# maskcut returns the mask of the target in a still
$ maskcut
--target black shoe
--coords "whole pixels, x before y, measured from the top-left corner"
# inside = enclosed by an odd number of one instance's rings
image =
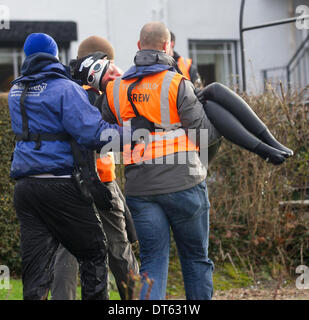
[[[272,147],[262,142],[253,150],[257,154],[266,161],[271,163],[275,165],[279,165],[283,163],[289,156],[287,152],[282,151]]]

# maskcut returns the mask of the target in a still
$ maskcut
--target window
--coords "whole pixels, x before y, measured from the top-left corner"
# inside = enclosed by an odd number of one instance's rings
[[[21,66],[25,58],[25,56],[22,48],[15,49],[9,48],[4,49],[0,49],[0,92],[6,92],[10,90],[11,86],[11,82],[19,76],[20,76]],[[59,59],[61,63],[66,64],[68,63],[69,49],[59,48]]]
[[[193,62],[197,67],[204,85],[206,85],[216,81],[232,87],[237,86],[238,82],[238,68],[237,41],[223,41],[193,40],[189,40],[189,54],[193,61]]]
[[[12,81],[20,75],[20,70],[23,58],[23,52],[17,49],[0,49],[0,92],[4,92],[9,91],[9,90],[11,86],[11,81]]]
[[[10,29],[0,33],[0,41],[1,45],[0,54],[0,92],[7,91],[11,88],[10,82],[20,75],[21,65],[24,58],[23,46],[25,40],[28,35],[34,32],[39,32],[46,33],[53,37],[58,45],[59,51],[59,59],[64,64],[68,64],[70,57],[70,48],[71,42],[77,40],[77,26],[76,22],[70,21],[31,21],[27,20],[23,21],[16,21],[10,20]]]

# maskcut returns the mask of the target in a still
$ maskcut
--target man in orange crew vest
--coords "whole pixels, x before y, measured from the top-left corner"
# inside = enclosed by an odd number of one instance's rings
[[[206,181],[207,168],[201,163],[198,153],[199,145],[187,137],[188,129],[195,129],[198,133],[203,129],[208,129],[208,141],[216,134],[205,113],[202,105],[195,96],[193,84],[182,75],[176,72],[174,59],[169,55],[170,45],[170,32],[162,22],[150,22],[141,29],[138,45],[139,50],[134,59],[135,64],[121,77],[107,84],[106,95],[100,100],[103,119],[109,122],[125,125],[140,118],[141,128],[146,128],[151,132],[149,142],[145,144],[138,142],[134,149],[132,144],[127,145],[124,153],[126,182],[125,189],[126,197],[135,225],[140,246],[141,269],[140,274],[154,280],[149,299],[165,299],[168,270],[170,242],[170,228],[172,229],[177,246],[181,263],[187,299],[211,299],[213,288],[212,277],[213,263],[208,257],[209,219],[209,204]],[[146,299],[148,287],[147,279],[144,279],[144,285],[141,292],[141,299]]]
[[[107,239],[107,246],[109,266],[115,278],[119,293],[122,299],[132,299],[134,282],[129,279],[129,272],[138,273],[138,264],[132,249],[131,243],[137,242],[137,237],[131,215],[116,181],[114,155],[110,152],[102,158],[97,155],[96,167],[98,175],[112,193],[113,199],[112,198],[113,210],[106,212],[100,212],[100,216]],[[57,252],[54,270],[54,279],[51,294],[53,300],[73,300],[76,296],[77,277],[78,265],[76,259],[64,247],[60,247]],[[122,72],[113,62],[114,58],[114,50],[110,43],[105,39],[99,36],[91,36],[82,41],[78,49],[78,59],[82,59],[87,56],[100,52],[101,56],[105,56],[102,61],[109,64],[106,71],[102,73],[102,84],[106,85],[107,82],[121,76]],[[83,88],[87,91],[89,100],[94,105],[101,92],[97,89],[88,85],[84,84]],[[78,78],[79,74],[74,74]]]
[[[187,58],[187,59],[179,55],[174,49],[176,41],[176,38],[174,33],[170,31],[171,35],[171,43],[170,50],[169,54],[174,58],[181,73],[195,85],[195,87],[200,88],[202,87],[202,82],[196,66],[192,64],[192,59]]]

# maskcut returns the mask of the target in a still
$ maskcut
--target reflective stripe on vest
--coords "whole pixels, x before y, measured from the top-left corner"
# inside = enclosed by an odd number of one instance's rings
[[[197,150],[196,145],[189,140],[184,130],[180,129],[181,125],[177,108],[177,102],[178,88],[183,76],[177,73],[169,71],[164,71],[151,75],[145,76],[136,86],[132,91],[132,100],[141,116],[143,116],[156,125],[157,130],[149,136],[149,142],[145,149],[145,143],[138,143],[131,153],[131,145],[124,146],[124,164],[135,163],[165,156],[173,153]],[[137,79],[123,80],[119,78],[112,82],[108,83],[106,90],[109,107],[115,116],[119,125],[123,125],[136,115],[127,97],[128,87]]]
[[[120,125],[123,125],[123,121],[120,115],[120,111],[119,94],[119,90],[121,79],[119,76],[114,82],[113,91],[113,95],[114,99],[113,100],[114,104],[114,108],[116,113],[117,120]]]
[[[192,63],[192,59],[185,59],[182,57],[180,57],[177,62],[179,68],[183,75],[189,80],[191,80],[190,74],[190,70]]]

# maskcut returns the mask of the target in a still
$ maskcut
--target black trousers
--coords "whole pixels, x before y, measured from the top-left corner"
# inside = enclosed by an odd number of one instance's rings
[[[46,298],[52,282],[53,268],[55,254],[60,243],[77,258],[80,266],[82,293],[82,299],[108,299],[107,282],[107,260],[106,239],[98,213],[94,205],[85,202],[71,180],[64,178],[25,178],[17,181],[14,194],[14,204],[20,224],[22,267],[23,295],[25,299],[37,300]]]
[[[133,298],[134,282],[130,277],[131,270],[135,274],[139,273],[138,263],[136,259],[130,242],[128,238],[128,229],[126,224],[128,219],[125,219],[125,204],[121,196],[121,192],[115,180],[105,184],[112,194],[112,199],[113,209],[109,211],[99,211],[100,216],[107,239],[107,247],[109,268],[114,276],[121,299],[125,300]],[[51,292],[52,300],[74,300],[76,295],[78,266],[75,258],[63,247],[60,245],[57,251],[54,269],[54,279],[52,285]],[[133,240],[135,231],[134,226],[129,226],[131,237]],[[128,213],[128,218],[130,214]]]

